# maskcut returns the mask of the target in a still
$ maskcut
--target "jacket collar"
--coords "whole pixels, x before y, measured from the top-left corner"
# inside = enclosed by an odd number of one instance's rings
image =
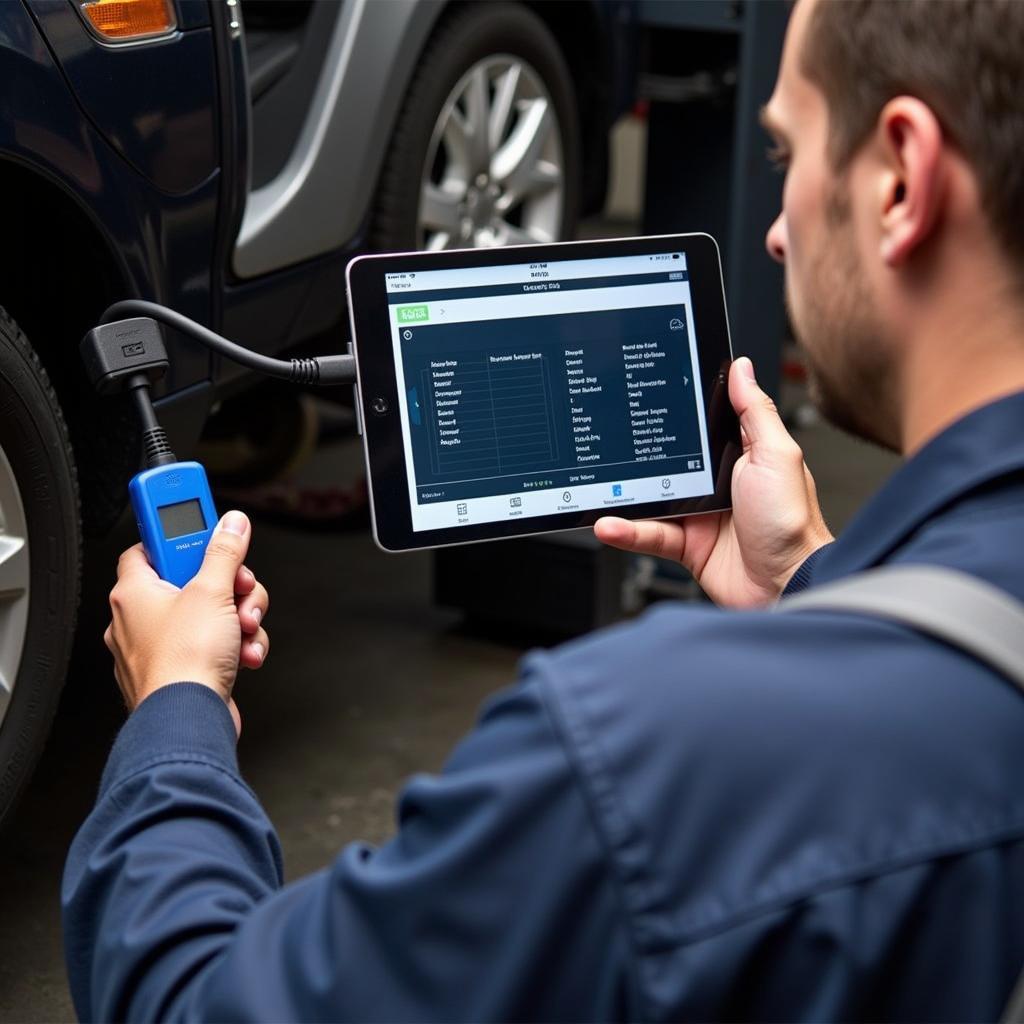
[[[857,514],[837,542],[824,549],[812,573],[817,586],[883,562],[925,522],[975,488],[998,477],[1024,469],[1024,392],[1019,392],[971,412],[941,432],[897,470]]]

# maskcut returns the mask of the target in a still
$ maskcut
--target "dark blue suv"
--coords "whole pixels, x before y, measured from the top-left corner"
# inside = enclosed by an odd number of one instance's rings
[[[0,6],[0,198],[4,230],[0,253],[0,819],[13,803],[43,744],[67,666],[79,598],[83,536],[103,536],[119,518],[139,455],[138,431],[126,403],[93,395],[78,364],[77,343],[110,302],[132,296],[163,303],[257,350],[269,353],[300,345],[338,352],[344,344],[344,265],[355,251],[495,245],[572,237],[578,215],[601,206],[606,186],[608,130],[628,99],[633,0],[459,3],[427,0],[6,0]],[[180,454],[195,445],[214,401],[245,382],[239,371],[168,331],[171,367],[160,393],[161,418]]]

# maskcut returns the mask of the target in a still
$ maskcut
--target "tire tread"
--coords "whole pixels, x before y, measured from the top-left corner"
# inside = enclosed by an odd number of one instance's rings
[[[0,824],[7,818],[22,793],[45,743],[58,703],[70,655],[81,590],[82,570],[82,521],[78,487],[78,476],[69,433],[57,394],[37,353],[14,319],[0,305],[0,333],[11,345],[24,364],[29,378],[36,389],[44,411],[56,433],[56,438],[49,441],[49,460],[56,464],[63,462],[72,507],[69,526],[72,534],[69,546],[71,570],[61,581],[62,606],[68,638],[51,669],[57,683],[40,694],[32,693],[26,709],[24,691],[20,689],[25,666],[24,656],[4,722],[0,727],[0,746],[5,752],[0,761]],[[21,717],[14,725],[19,731],[13,742],[3,735],[5,727],[10,727],[16,713]],[[30,617],[29,632],[34,623]]]

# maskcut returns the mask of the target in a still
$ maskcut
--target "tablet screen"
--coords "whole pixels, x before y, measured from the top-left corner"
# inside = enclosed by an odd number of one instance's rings
[[[393,356],[401,384],[398,394],[413,531],[424,531],[584,510],[613,514],[624,506],[713,494],[696,332],[685,251],[650,254],[385,274]]]

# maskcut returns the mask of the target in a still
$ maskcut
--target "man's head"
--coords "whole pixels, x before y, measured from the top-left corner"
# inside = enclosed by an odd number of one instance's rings
[[[1024,5],[1014,0],[799,0],[794,9],[776,89],[763,115],[787,169],[783,210],[766,237],[770,253],[787,264],[787,299],[795,329],[809,356],[815,395],[825,414],[840,426],[894,448],[903,444],[899,420],[910,355],[907,339],[957,277],[956,268],[985,262],[994,268],[989,277],[999,289],[1024,291]]]

